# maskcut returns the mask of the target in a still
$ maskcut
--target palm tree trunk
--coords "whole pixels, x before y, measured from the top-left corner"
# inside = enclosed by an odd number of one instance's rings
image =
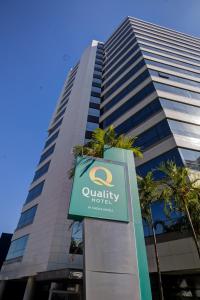
[[[156,262],[158,275],[158,281],[159,279],[158,285],[159,283],[160,299],[163,300],[164,300],[164,296],[163,289],[161,273],[160,266],[159,256],[158,255],[157,242],[155,230],[153,222],[153,219],[151,207],[150,205],[150,211],[151,225],[153,234],[154,246],[155,254],[156,258]]]
[[[192,231],[192,235],[196,246],[199,258],[200,260],[200,248],[197,237],[192,221],[189,210],[188,211],[188,207],[186,203],[184,203],[185,207],[185,209],[190,225]]]

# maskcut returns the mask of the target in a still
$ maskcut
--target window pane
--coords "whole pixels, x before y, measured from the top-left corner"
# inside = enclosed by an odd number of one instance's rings
[[[42,176],[48,171],[50,163],[50,161],[47,162],[47,163],[35,172],[35,175],[33,179],[33,182]]]
[[[145,64],[144,61],[141,61],[135,66],[127,73],[116,83],[104,94],[103,99],[105,100],[107,98],[113,93],[126,82],[140,70],[144,65]],[[120,73],[119,75],[121,75]]]
[[[153,93],[156,90],[151,82],[150,84],[143,88],[137,93],[129,99],[123,104],[118,108],[110,115],[103,121],[103,128],[111,124],[124,113],[136,105],[149,95]],[[112,107],[112,101],[109,101],[101,110],[101,115],[107,111]]]
[[[83,254],[83,223],[81,222],[74,222],[72,226],[72,231],[71,240],[70,251],[68,251],[72,254]]]
[[[179,88],[165,84],[161,84],[161,83],[154,82],[154,85],[156,89],[167,92],[182,96],[193,99],[197,99],[200,100],[200,93],[190,91],[185,89]]]
[[[100,98],[92,96],[90,98],[90,102],[91,102],[95,103],[100,104],[101,101]]]
[[[135,127],[144,122],[149,118],[153,116],[156,113],[161,110],[161,106],[159,101],[157,98],[156,100],[145,106],[145,108],[141,109],[141,110],[134,114],[122,123],[115,128],[115,129],[118,134],[122,134],[126,133],[131,130]]]
[[[52,154],[54,152],[55,144],[54,145],[47,150],[47,151],[42,154],[40,159],[39,164]]]
[[[138,136],[135,142],[135,146],[137,146],[141,147],[142,150],[147,150],[145,149],[151,146],[158,142],[161,142],[161,140],[171,135],[171,132],[168,124],[166,120],[163,120],[141,134],[139,135]]]
[[[137,172],[137,174],[141,176],[145,176],[146,175],[148,171],[154,171],[154,175],[157,180],[163,176],[161,172],[157,171],[155,171],[156,167],[160,165],[161,162],[166,162],[167,160],[171,160],[175,162],[176,162],[177,165],[182,166],[183,166],[183,163],[179,152],[177,148],[175,148],[171,150],[145,163],[141,165],[136,168]]]
[[[44,149],[45,148],[46,148],[58,137],[59,131],[59,130],[46,141]]]
[[[27,210],[22,213],[19,221],[17,227],[17,229],[21,228],[32,223],[33,222],[37,207],[37,205]]]
[[[100,84],[101,84],[102,80],[97,78],[93,78],[93,82]]]
[[[100,124],[96,123],[87,122],[86,130],[89,131],[93,131],[97,128],[100,126],[98,125]]]
[[[168,70],[172,70],[173,71],[178,72],[199,78],[200,76],[200,74],[198,73],[196,73],[192,71],[186,70],[182,68],[180,67],[182,66],[178,67],[172,66],[166,63],[162,63],[155,61],[147,59],[145,59],[145,60],[147,64],[159,67],[164,68]]]
[[[200,117],[200,107],[198,107],[177,102],[161,98],[160,97],[161,106],[162,104],[163,108],[171,109],[172,110],[182,112],[188,114],[190,114],[192,118],[192,115]]]
[[[91,88],[92,92],[101,93],[101,88],[92,86],[92,90]]]
[[[151,75],[154,76],[159,77],[163,77],[161,78],[167,79],[178,82],[189,85],[193,86],[198,87],[200,86],[200,83],[192,80],[191,79],[187,79],[180,77],[169,74],[163,72],[159,72],[154,70],[149,70]]]
[[[57,123],[57,124],[52,127],[49,131],[49,135],[50,135],[59,127],[60,127],[61,124],[63,120],[63,118],[58,122]]]
[[[179,148],[179,150],[186,164],[189,168],[194,169],[200,171],[200,151],[196,151],[188,149],[185,149]]]
[[[28,237],[28,235],[26,235],[22,237],[11,242],[11,243],[6,259],[7,260],[23,256],[25,248],[27,243]]]
[[[143,55],[150,57],[153,57],[158,59],[162,59],[163,61],[167,61],[175,63],[179,65],[181,65],[195,69],[200,70],[200,66],[198,66],[188,63],[190,62],[185,62],[178,60],[180,59],[174,58],[170,58],[165,56],[165,54],[159,53],[160,54],[151,53],[147,51],[142,50]]]
[[[43,189],[44,183],[46,181],[42,181],[29,191],[28,196],[27,196],[25,204],[26,203],[27,203],[33,200],[41,194]]]
[[[100,113],[100,110],[92,108],[89,108],[89,112],[88,113],[89,115],[99,117]]]
[[[168,120],[169,124],[170,127],[173,133],[185,136],[187,136],[195,138],[200,139],[200,126],[186,123],[182,122],[180,122],[172,120]]]

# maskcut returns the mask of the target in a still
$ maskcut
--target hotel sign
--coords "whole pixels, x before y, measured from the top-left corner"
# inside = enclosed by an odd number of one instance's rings
[[[77,219],[81,217],[90,217],[95,218],[115,220],[128,222],[128,205],[127,182],[127,171],[125,163],[112,162],[101,159],[96,159],[88,157],[80,157],[77,161],[71,197],[69,212],[69,217],[72,218]]]

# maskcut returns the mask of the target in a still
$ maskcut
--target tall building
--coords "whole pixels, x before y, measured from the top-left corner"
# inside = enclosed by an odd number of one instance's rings
[[[104,129],[113,124],[117,133],[137,136],[136,145],[142,148],[144,159],[136,159],[137,172],[143,176],[163,161],[173,160],[179,165],[186,165],[197,172],[200,168],[200,39],[146,22],[128,16],[105,43],[95,41],[86,49],[77,65],[69,72],[49,127],[47,138],[16,229],[13,236],[11,245],[0,275],[2,295],[8,295],[13,282],[22,284],[20,296],[23,290],[26,299],[35,282],[35,293],[48,299],[49,289],[55,286],[69,294],[74,283],[74,294],[81,294],[82,280],[82,248],[81,225],[67,220],[67,214],[71,189],[71,182],[68,178],[68,171],[71,167],[73,159],[72,149],[74,145],[86,143],[91,137],[92,131],[99,126]],[[190,294],[194,297],[200,297],[200,265],[194,243],[188,230],[178,231],[183,218],[174,214],[174,219],[169,221],[164,215],[162,204],[155,203],[153,210],[154,218],[157,223],[158,247],[165,288],[166,299],[176,299],[176,297]],[[153,288],[156,298],[156,265],[150,229],[144,226],[149,264]],[[160,176],[158,171],[156,177]]]

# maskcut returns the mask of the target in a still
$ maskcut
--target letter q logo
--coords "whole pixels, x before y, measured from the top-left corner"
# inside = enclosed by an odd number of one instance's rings
[[[93,181],[95,184],[100,185],[104,185],[108,187],[110,187],[115,186],[111,184],[112,182],[112,173],[107,168],[99,166],[95,166],[97,167],[94,167],[90,170],[89,175],[89,176],[92,182]],[[101,178],[96,176],[96,172],[100,170],[103,171],[105,173],[106,177],[106,179],[105,180]]]

